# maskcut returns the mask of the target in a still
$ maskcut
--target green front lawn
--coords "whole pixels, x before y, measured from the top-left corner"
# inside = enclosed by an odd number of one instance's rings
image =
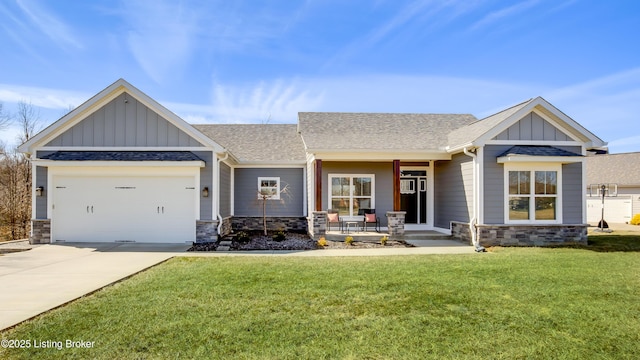
[[[598,252],[574,249],[499,248],[485,254],[338,258],[240,257],[208,258],[177,258],[2,334],[3,339],[96,341],[92,349],[0,349],[0,358],[50,359],[55,358],[141,359],[247,358],[300,359],[379,359],[470,358],[485,359],[546,358],[550,359],[637,358],[640,327],[640,252]]]

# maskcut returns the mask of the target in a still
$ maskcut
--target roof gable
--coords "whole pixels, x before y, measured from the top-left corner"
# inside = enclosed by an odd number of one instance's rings
[[[173,146],[203,146],[211,148],[218,152],[224,151],[221,146],[202,134],[179,117],[133,86],[123,79],[119,79],[115,82],[46,128],[19,147],[19,151],[27,153],[33,153],[35,148],[46,146],[52,146],[123,147],[137,146],[144,147]],[[157,142],[145,136],[143,141],[142,133],[146,130],[154,129],[154,123],[157,124]],[[100,129],[95,127],[102,124],[106,124],[102,135]],[[138,126],[142,127],[138,133]],[[88,136],[91,131],[93,136]],[[99,139],[104,136],[103,140]]]
[[[530,140],[539,141],[563,141],[561,133],[566,135],[566,139],[583,143],[588,148],[604,147],[606,143],[572,119],[542,98],[538,97],[526,101],[464,127],[458,129],[449,134],[448,141],[449,141],[448,150],[452,152],[471,146],[482,146],[491,140],[498,139],[511,129],[515,134],[515,129],[518,128],[518,137],[520,137],[520,126],[527,126],[527,115],[531,120],[535,116],[543,119],[550,131],[545,136],[543,131],[542,139],[537,139],[538,133]],[[554,128],[552,140],[551,129],[548,124]],[[545,123],[536,123],[544,126]]]
[[[194,138],[149,107],[125,91],[112,100],[96,110],[47,143],[45,146],[62,147],[114,147],[118,146],[133,147],[166,147],[170,146],[189,147],[204,146]]]

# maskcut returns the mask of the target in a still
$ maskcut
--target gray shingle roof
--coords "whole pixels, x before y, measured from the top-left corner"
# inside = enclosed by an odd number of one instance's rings
[[[186,151],[58,151],[41,157],[46,160],[67,161],[203,161],[192,152]]]
[[[231,152],[234,157],[240,162],[263,163],[280,163],[293,162],[298,163],[307,161],[301,137],[297,133],[297,126],[293,124],[207,124],[205,125],[192,125],[197,129]]]
[[[383,150],[416,151],[435,150],[442,151],[447,144],[447,134],[454,130],[477,120],[472,114],[413,114],[391,113],[349,113],[315,112],[299,112],[299,130],[308,149],[315,150]]]
[[[529,100],[477,121],[466,126],[458,128],[448,134],[448,145],[453,148],[465,145],[470,143],[484,134],[533,101],[535,99],[529,99]]]
[[[624,186],[640,186],[640,152],[631,153],[613,154],[589,156],[586,159],[587,183],[592,184],[615,183]]]
[[[582,155],[558,148],[552,146],[540,145],[517,145],[510,148],[497,157],[518,155],[535,156],[582,156]]]

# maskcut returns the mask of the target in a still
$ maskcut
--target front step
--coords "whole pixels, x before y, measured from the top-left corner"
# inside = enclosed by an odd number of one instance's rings
[[[453,236],[434,231],[406,231],[404,235],[389,236],[386,232],[382,232],[378,233],[374,232],[353,232],[349,233],[335,232],[329,232],[325,235],[325,239],[331,241],[344,241],[346,236],[353,236],[354,241],[377,242],[384,236],[388,236],[389,240],[400,240],[404,241],[415,240],[452,240]]]
[[[232,241],[228,240],[222,240],[216,249],[216,251],[230,251],[230,248],[232,244]]]

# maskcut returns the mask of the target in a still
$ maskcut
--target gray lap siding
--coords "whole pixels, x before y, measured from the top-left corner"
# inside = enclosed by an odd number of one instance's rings
[[[435,227],[444,228],[449,229],[451,221],[469,222],[472,213],[473,199],[473,163],[471,157],[461,154],[455,154],[450,161],[436,161],[434,173],[434,223]]]
[[[234,171],[234,216],[262,216],[262,202],[258,198],[258,177],[279,177],[281,188],[288,186],[288,194],[281,194],[281,200],[267,200],[267,208],[266,212],[268,217],[299,217],[304,216],[304,212],[303,208],[304,204],[303,191],[304,184],[303,175],[304,173],[303,168],[236,168]]]

